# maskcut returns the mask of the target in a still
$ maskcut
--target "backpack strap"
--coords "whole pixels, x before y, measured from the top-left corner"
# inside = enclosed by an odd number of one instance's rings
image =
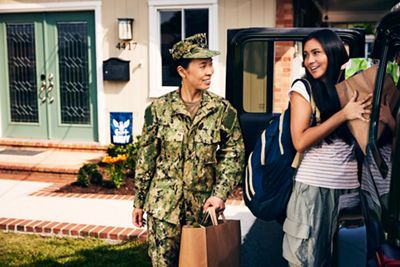
[[[310,102],[312,110],[312,116],[313,118],[310,123],[310,127],[315,121],[316,124],[320,124],[320,112],[317,106],[316,105],[312,92],[312,88],[310,83],[307,79],[301,78],[302,79],[297,79],[293,81],[292,86],[298,81],[300,81],[304,84],[308,94],[309,94],[310,98]],[[303,153],[301,153],[297,152],[291,166],[297,169],[299,166],[303,156]]]
[[[310,103],[312,110],[313,115],[313,119],[315,119],[316,120],[311,122],[312,125],[315,121],[316,124],[320,124],[321,121],[320,116],[320,112],[318,108],[314,99],[312,91],[312,87],[310,83],[307,79],[303,78],[300,78],[293,81],[292,86],[297,82],[299,81],[303,83],[304,84],[308,94],[309,94],[310,98]]]

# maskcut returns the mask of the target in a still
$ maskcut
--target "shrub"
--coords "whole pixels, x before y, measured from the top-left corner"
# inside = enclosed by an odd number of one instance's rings
[[[97,184],[101,184],[102,182],[102,178],[103,178],[101,174],[98,170],[97,164],[89,163],[85,163],[79,170],[77,177],[77,181],[81,186],[88,187],[90,183]]]
[[[116,188],[120,187],[125,178],[126,174],[130,173],[133,174],[135,169],[140,145],[140,136],[136,136],[134,142],[126,145],[111,145],[108,147],[106,152],[107,154],[102,160],[100,164],[103,163],[105,164],[105,169],[111,181]],[[98,170],[98,164],[86,163],[80,169],[77,178],[77,182],[82,186],[88,187],[91,184],[103,184],[103,177]]]
[[[124,155],[127,157],[123,164],[124,169],[128,172],[128,169],[133,175],[136,165],[136,163],[140,146],[140,136],[138,135],[132,143],[125,145],[110,145],[107,149],[107,154],[111,157],[116,157],[119,155]]]
[[[105,156],[102,161],[102,162],[107,164],[105,167],[108,174],[111,180],[116,188],[119,188],[123,181],[125,177],[125,171],[124,173],[125,167],[125,161],[127,160],[127,156],[122,154],[117,155],[113,157],[114,156]]]
[[[101,173],[98,171],[97,166],[96,164],[96,170],[94,171],[90,177],[91,178],[90,180],[91,184],[101,185],[103,181],[103,177]]]

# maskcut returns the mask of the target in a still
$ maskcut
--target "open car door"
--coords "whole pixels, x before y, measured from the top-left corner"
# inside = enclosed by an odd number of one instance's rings
[[[399,74],[400,54],[400,11],[388,13],[381,21],[377,28],[376,39],[372,56],[380,60],[374,90],[372,111],[370,123],[368,142],[364,164],[362,182],[366,186],[362,186],[363,192],[366,198],[367,214],[368,249],[370,258],[377,256],[378,267],[395,266],[400,266],[400,126],[400,101],[396,100],[391,114],[395,123],[391,128],[389,124],[378,123],[383,112],[382,106],[393,99],[387,99],[387,94],[384,90],[386,81],[391,78],[396,86],[393,90],[398,91],[400,87],[398,78]],[[377,134],[383,130],[382,136]]]
[[[280,113],[286,108],[288,101],[287,92],[294,80],[303,76],[304,72],[302,65],[302,39],[317,28],[285,28],[279,29],[269,28],[228,29],[228,38],[226,88],[226,97],[233,105],[237,109],[245,144],[246,158],[252,150],[266,122],[276,113]],[[282,257],[282,226],[274,221],[267,222],[255,219],[245,237],[241,249],[241,266],[268,266],[281,267],[288,265]],[[333,29],[339,34],[348,50],[350,57],[363,57],[365,53],[365,36],[363,30]]]

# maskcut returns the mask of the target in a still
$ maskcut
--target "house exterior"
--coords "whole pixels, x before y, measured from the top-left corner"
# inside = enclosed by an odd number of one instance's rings
[[[111,143],[110,125],[115,124],[116,131],[124,132],[125,122],[115,120],[110,116],[116,112],[126,112],[132,115],[131,126],[133,135],[140,134],[145,109],[152,99],[177,88],[179,81],[172,74],[168,49],[173,43],[196,32],[207,32],[210,48],[221,51],[221,55],[214,58],[215,73],[211,90],[221,96],[225,96],[226,29],[252,27],[282,27],[303,26],[306,12],[318,13],[316,25],[327,20],[322,11],[314,10],[300,0],[135,0],[35,1],[0,0],[0,138],[47,140],[54,142],[93,143],[104,145]],[[274,77],[292,77],[292,65],[296,52],[292,44],[283,42],[275,51],[276,65]],[[274,111],[278,112],[285,108],[287,101],[286,91],[290,84],[287,79],[274,79]],[[123,24],[132,30],[132,39],[120,37],[118,21],[125,18],[134,19],[133,24]],[[263,103],[249,103],[252,110],[263,109]],[[266,80],[251,76],[248,81],[262,84]]]
[[[173,40],[199,30],[208,32],[210,48],[222,51],[221,56],[214,58],[215,73],[211,90],[221,95],[225,93],[225,85],[226,28],[255,26],[266,27],[276,27],[276,12],[278,4],[273,0],[232,1],[204,0],[152,0],[54,1],[14,1],[0,0],[0,97],[1,101],[0,130],[0,138],[30,138],[48,140],[56,142],[97,142],[101,144],[110,144],[110,112],[132,112],[132,130],[134,135],[140,134],[145,107],[156,97],[176,88],[176,81],[168,78],[166,50]],[[129,80],[105,80],[103,73],[103,62],[111,58],[129,61]],[[118,34],[118,18],[133,18],[133,40],[120,40]]]

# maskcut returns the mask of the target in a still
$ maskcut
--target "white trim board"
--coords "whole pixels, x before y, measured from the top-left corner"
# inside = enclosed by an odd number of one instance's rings
[[[177,5],[181,6],[186,5],[184,6],[193,5],[197,5],[204,4],[202,5],[218,4],[218,0],[149,0],[148,3],[149,6],[156,6],[169,5],[167,6],[173,5]]]
[[[69,2],[47,3],[31,3],[9,4],[0,4],[0,13],[17,13],[32,12],[49,11],[47,12],[56,11],[72,11],[95,10],[101,7],[101,1],[86,1],[82,2]]]
[[[169,10],[191,8],[207,8],[209,11],[209,30],[208,28],[209,36],[209,47],[214,50],[218,50],[218,0],[149,0],[148,4],[149,6],[149,67],[148,71],[149,75],[149,97],[152,98],[157,97],[176,89],[175,87],[162,86],[161,56],[160,51],[161,51],[160,44],[160,27],[159,10]],[[210,90],[220,95],[224,94],[223,88],[218,84],[219,78],[219,74],[217,70],[215,70],[212,80],[217,84],[211,86]],[[214,67],[219,65],[219,60],[216,56],[213,60]]]

